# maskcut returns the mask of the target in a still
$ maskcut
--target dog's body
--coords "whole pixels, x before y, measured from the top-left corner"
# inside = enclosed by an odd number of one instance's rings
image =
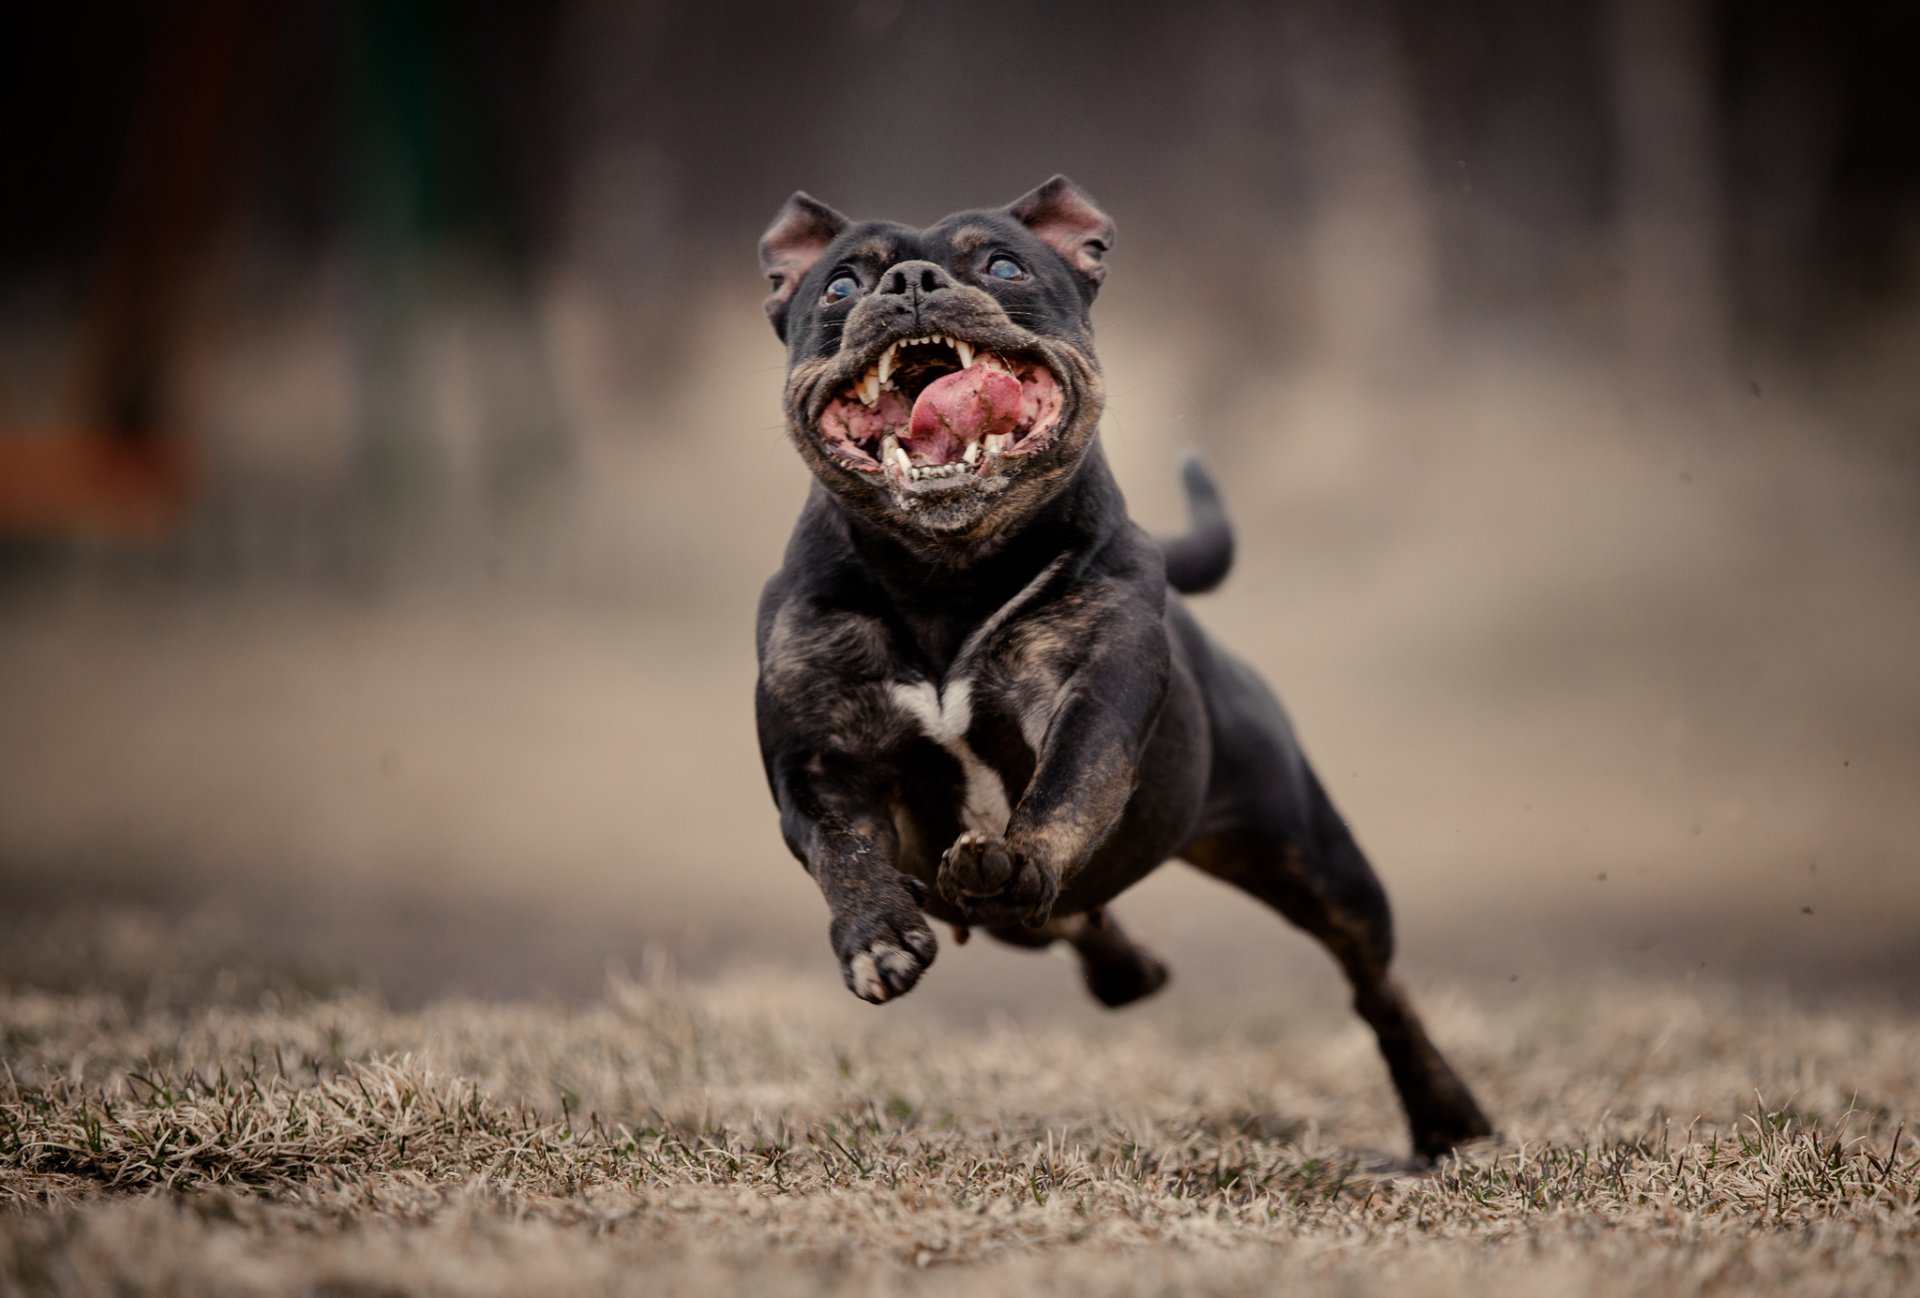
[[[1105,914],[1106,902],[1175,856],[1258,897],[1324,942],[1354,983],[1357,1009],[1375,1030],[1408,1114],[1416,1150],[1431,1157],[1489,1126],[1389,978],[1391,920],[1380,884],[1298,748],[1279,704],[1254,673],[1207,638],[1179,598],[1224,577],[1232,546],[1213,486],[1196,461],[1186,469],[1194,530],[1163,547],[1132,522],[1095,437],[1103,392],[1088,320],[1112,226],[1071,184],[1059,177],[1004,210],[962,213],[926,230],[848,220],[797,194],[761,244],[775,291],[767,308],[789,349],[788,430],[818,480],[760,608],[758,716],[763,756],[788,845],[819,883],[832,911],[831,937],[849,988],[877,1003],[909,991],[936,954],[926,915],[1028,947],[1071,942],[1095,996],[1117,1006],[1157,990],[1167,973]]]

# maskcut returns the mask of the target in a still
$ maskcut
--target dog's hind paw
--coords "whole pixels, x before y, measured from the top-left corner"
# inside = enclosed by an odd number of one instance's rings
[[[1083,976],[1089,991],[1100,1003],[1110,1008],[1119,1008],[1150,996],[1165,986],[1170,976],[1167,966],[1155,956],[1136,948],[1129,959],[1089,959],[1083,956]]]

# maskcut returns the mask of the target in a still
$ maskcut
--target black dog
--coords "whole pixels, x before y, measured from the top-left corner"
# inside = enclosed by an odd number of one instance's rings
[[[789,353],[785,400],[789,434],[817,480],[758,613],[757,728],[786,843],[818,882],[832,912],[831,939],[849,989],[878,1004],[912,989],[937,952],[925,915],[1025,946],[1071,943],[1095,997],[1115,1006],[1155,992],[1167,973],[1105,914],[1106,903],[1172,856],[1242,888],[1324,942],[1352,982],[1357,1010],[1376,1033],[1422,1155],[1434,1156],[1490,1127],[1388,974],[1393,932],[1383,888],[1298,747],[1279,704],[1254,673],[1206,637],[1178,595],[1208,590],[1225,575],[1233,547],[1214,487],[1196,461],[1185,470],[1194,527],[1163,547],[1132,522],[1095,436],[1104,394],[1089,318],[1114,232],[1108,219],[1063,176],[1006,207],[954,215],[927,229],[850,220],[804,194],[794,194],[759,245],[773,289],[766,308]]]

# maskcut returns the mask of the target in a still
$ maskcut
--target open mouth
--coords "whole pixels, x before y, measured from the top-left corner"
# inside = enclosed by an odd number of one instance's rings
[[[860,376],[831,398],[817,422],[827,449],[846,466],[862,472],[884,472],[895,484],[923,489],[960,485],[995,475],[1004,457],[1031,454],[1043,448],[1058,425],[1064,402],[1061,383],[1047,363],[1031,355],[1001,355],[944,334],[894,340]]]

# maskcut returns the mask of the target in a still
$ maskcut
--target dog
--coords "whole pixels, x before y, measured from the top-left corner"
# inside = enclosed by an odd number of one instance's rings
[[[846,986],[863,1000],[883,1004],[911,990],[936,958],[930,918],[1027,948],[1069,943],[1097,1000],[1118,1007],[1153,993],[1168,980],[1166,966],[1127,937],[1107,904],[1162,863],[1176,857],[1264,902],[1323,943],[1351,982],[1357,1012],[1373,1029],[1406,1113],[1415,1151],[1429,1160],[1491,1128],[1389,974],[1393,925],[1382,885],[1306,759],[1274,694],[1200,628],[1181,597],[1210,590],[1228,573],[1234,546],[1217,488],[1197,459],[1184,466],[1191,530],[1160,543],[1132,522],[1096,435],[1105,393],[1089,316],[1115,235],[1111,220],[1071,181],[1059,175],[1004,208],[961,212],[926,228],[850,219],[802,192],[792,195],[759,243],[770,320],[786,351],[785,424],[814,481],[782,560],[758,603],[756,719],[763,760],[786,844],[820,886],[831,914],[830,937]]]

